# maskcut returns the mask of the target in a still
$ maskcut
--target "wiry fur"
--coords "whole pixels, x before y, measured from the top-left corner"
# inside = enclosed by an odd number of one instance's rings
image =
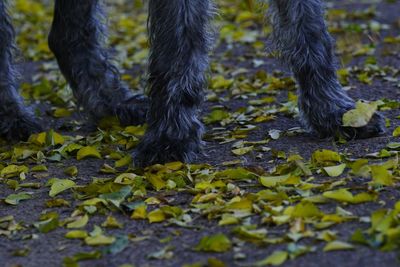
[[[11,24],[11,20],[7,13],[6,4],[3,0],[0,3],[0,136],[5,136],[9,139],[26,139],[32,132],[40,131],[41,127],[36,121],[31,110],[27,109],[24,105],[22,99],[17,92],[18,84],[16,79],[17,73],[13,60],[13,51],[15,51],[14,38],[15,33]]]
[[[50,48],[55,55],[59,64],[60,69],[71,86],[79,104],[83,106],[89,116],[96,121],[106,116],[114,115],[118,116],[122,124],[138,124],[143,123],[147,110],[147,101],[143,96],[133,95],[131,91],[120,81],[120,76],[116,67],[110,62],[108,52],[103,46],[103,38],[106,32],[101,3],[97,0],[56,0],[55,5],[55,13],[52,28],[49,37],[49,44]]]
[[[100,0],[56,0],[54,20],[49,38],[49,45],[56,57],[60,68],[73,90],[75,96],[80,104],[95,122],[108,115],[117,115],[122,123],[127,124],[143,123],[146,118],[148,125],[148,130],[136,151],[135,159],[140,166],[177,160],[188,162],[192,161],[200,150],[203,127],[198,117],[199,109],[204,97],[205,72],[208,67],[208,54],[211,42],[209,26],[212,10],[212,0],[149,0],[149,27],[151,50],[149,66],[149,103],[145,97],[133,95],[120,80],[117,68],[110,62],[108,53],[103,44],[105,29]],[[323,19],[323,8],[321,0],[270,0],[270,12],[273,29],[272,39],[276,50],[281,58],[289,65],[299,85],[299,105],[303,124],[311,132],[321,137],[330,137],[341,134],[348,138],[360,138],[376,136],[384,131],[384,119],[378,112],[367,126],[359,128],[342,127],[342,114],[355,106],[354,102],[342,88],[338,81],[334,64],[333,43]],[[21,97],[17,93],[16,74],[12,56],[14,48],[14,32],[6,11],[5,0],[0,0],[0,134],[10,138],[23,139],[33,132],[41,130],[31,112],[23,105]]]
[[[148,130],[137,150],[137,158],[140,165],[166,162],[174,160],[191,161],[200,150],[203,127],[198,118],[198,109],[203,100],[203,90],[206,81],[205,72],[208,67],[208,55],[210,44],[209,24],[211,5],[210,0],[149,0],[149,27],[151,50],[149,68],[149,89],[150,107],[147,119]]]
[[[327,30],[323,16],[323,8],[321,0],[270,0],[270,15],[273,28],[272,39],[275,48],[283,60],[292,70],[300,88],[299,97],[299,106],[302,122],[309,131],[321,137],[329,137],[340,134],[347,138],[362,138],[374,136],[384,131],[384,121],[382,116],[376,113],[369,125],[361,128],[342,127],[342,115],[355,106],[354,100],[350,98],[342,88],[336,76],[336,70],[334,62],[333,41]]]

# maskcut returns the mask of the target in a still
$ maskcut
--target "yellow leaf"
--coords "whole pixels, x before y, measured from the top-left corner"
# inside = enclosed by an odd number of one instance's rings
[[[392,186],[394,182],[393,181],[393,176],[384,166],[380,165],[374,165],[370,166],[371,170],[373,183],[381,185],[390,186]]]
[[[346,242],[336,240],[336,241],[329,242],[324,248],[323,251],[327,252],[328,251],[345,250],[350,250],[354,249],[354,246]]]
[[[53,116],[56,118],[61,118],[68,117],[72,115],[73,111],[65,108],[56,108],[53,113]]]
[[[181,162],[177,161],[175,162],[171,162],[167,163],[164,165],[167,169],[175,171],[177,171],[183,168],[184,166],[185,165]]]
[[[18,205],[20,201],[27,200],[32,198],[31,193],[26,193],[22,192],[24,193],[12,194],[7,196],[4,200],[4,202],[10,205]]]
[[[198,245],[196,246],[195,250],[199,251],[214,252],[225,252],[231,249],[232,245],[231,242],[228,237],[223,234],[215,234],[215,235],[203,237],[200,241]]]
[[[221,226],[228,225],[237,224],[241,221],[238,220],[240,219],[235,216],[231,214],[223,214],[221,219],[218,224]]]
[[[322,165],[326,166],[333,165],[330,163],[335,162],[339,162],[341,161],[341,157],[340,156],[337,152],[329,150],[324,149],[322,150],[318,150],[313,153],[312,158],[313,163],[317,165]]]
[[[400,135],[400,126],[396,127],[396,128],[393,132],[393,137],[399,137]]]
[[[105,221],[102,225],[103,227],[114,228],[123,228],[123,225],[119,222],[118,221],[116,218],[110,215],[110,216],[107,217]]]
[[[68,231],[70,232],[66,233],[65,237],[69,239],[84,239],[89,236],[88,235],[86,231],[80,230],[75,230],[71,231]]]
[[[319,217],[323,214],[322,213],[317,206],[310,202],[300,202],[302,203],[297,204],[292,211],[291,214],[284,214],[287,215],[291,215],[292,217],[299,218],[304,218]]]
[[[85,243],[90,246],[94,246],[109,245],[115,242],[115,237],[110,237],[103,235],[98,235],[96,236],[92,236],[85,238]]]
[[[66,179],[55,179],[51,186],[51,189],[48,196],[53,197],[62,192],[68,189],[73,188],[76,184],[74,181]]]
[[[241,156],[246,154],[253,150],[254,150],[254,146],[248,146],[250,147],[246,147],[235,149],[232,150],[232,153],[237,156]]]
[[[7,178],[15,177],[20,175],[22,173],[26,173],[30,170],[29,169],[27,166],[21,165],[23,166],[13,165],[9,165],[1,170],[0,173],[0,177]]]
[[[73,177],[77,176],[78,172],[78,168],[75,166],[69,166],[71,167],[66,167],[68,168],[64,169],[64,173],[68,175]]]
[[[357,194],[358,195],[353,196],[353,194],[346,189],[340,189],[332,191],[327,191],[323,193],[323,196],[327,198],[333,199],[342,202],[346,202],[350,203],[355,204],[372,201],[375,200],[376,196],[365,192]]]
[[[279,184],[281,184],[288,180],[291,175],[289,174],[285,175],[279,176],[263,176],[259,178],[261,184],[266,187],[275,187]]]
[[[165,214],[162,210],[158,209],[157,209],[150,212],[147,217],[150,223],[156,223],[164,221],[166,219],[166,215]]]
[[[101,159],[102,158],[100,153],[98,152],[97,148],[91,146],[87,146],[82,148],[77,152],[77,160],[82,160],[82,159],[90,157],[97,158]]]
[[[115,168],[118,168],[126,166],[130,164],[131,164],[132,160],[132,157],[130,155],[126,155],[126,156],[120,159],[115,162]]]
[[[215,109],[203,119],[206,124],[210,124],[219,122],[230,117],[230,115],[227,111],[220,109]]]
[[[324,167],[324,171],[331,177],[337,177],[341,175],[344,171],[346,167],[346,164],[341,164],[337,166]]]
[[[56,145],[62,145],[66,142],[65,141],[64,137],[56,132],[52,132],[53,136],[53,144]]]
[[[225,77],[221,75],[217,75],[212,78],[210,86],[211,89],[227,89],[233,84],[234,80],[232,79],[225,79]]]
[[[354,196],[353,199],[352,203],[356,204],[365,202],[374,201],[376,199],[376,195],[370,194],[366,192],[362,192],[364,193],[360,193]]]
[[[323,195],[324,197],[332,199],[343,202],[352,202],[353,200],[353,196],[351,192],[350,192],[346,189],[338,189],[340,190],[330,191],[324,192]]]
[[[67,228],[71,229],[72,228],[82,228],[86,226],[89,220],[89,217],[86,213],[84,216],[80,216],[75,219],[76,220],[72,222],[67,224]]]
[[[252,211],[252,207],[253,203],[251,200],[247,199],[239,199],[241,200],[231,202],[227,204],[226,209],[232,211],[239,210],[243,212],[245,211],[251,213]]]
[[[133,212],[131,216],[132,219],[146,219],[147,217],[147,206],[145,205],[140,205],[142,206],[138,206]]]
[[[355,109],[350,110],[343,115],[343,126],[348,127],[362,127],[367,125],[376,111],[377,109],[377,103],[375,102],[368,103],[361,101],[357,101]]]
[[[388,231],[393,224],[394,220],[393,216],[391,213],[384,209],[380,209],[373,212],[371,216],[371,228],[376,231],[384,233]]]
[[[281,265],[287,260],[289,255],[288,252],[284,251],[275,251],[274,253],[269,256],[265,259],[255,263],[254,266],[265,266],[270,265],[277,266]]]
[[[159,175],[149,174],[146,177],[147,179],[152,185],[156,191],[158,191],[166,187],[166,183]]]

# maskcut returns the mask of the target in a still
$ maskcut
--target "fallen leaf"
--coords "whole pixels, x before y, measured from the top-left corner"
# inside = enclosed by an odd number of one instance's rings
[[[354,128],[366,126],[369,122],[374,114],[377,110],[377,104],[376,102],[372,102],[368,103],[362,101],[358,101],[356,104],[355,109],[350,110],[343,115],[343,126],[348,127],[356,127]]]
[[[74,187],[77,184],[73,181],[68,179],[55,179],[52,184],[51,187],[49,194],[50,197],[53,197],[62,192],[69,189]]]
[[[195,250],[199,251],[214,252],[225,252],[231,249],[232,245],[231,242],[228,237],[223,234],[219,233],[221,234],[216,234],[211,236],[207,236],[202,238],[199,243],[195,248]]]
[[[89,157],[101,159],[102,158],[100,153],[98,151],[96,147],[90,146],[85,146],[87,147],[82,147],[77,153],[77,160],[81,160]]]
[[[324,248],[323,251],[328,252],[328,251],[345,250],[353,250],[354,248],[354,246],[346,242],[336,240],[328,243],[327,244]]]

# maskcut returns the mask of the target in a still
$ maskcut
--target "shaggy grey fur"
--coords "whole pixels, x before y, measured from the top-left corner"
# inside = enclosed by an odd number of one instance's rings
[[[149,29],[151,49],[149,68],[149,89],[150,107],[147,120],[148,124],[148,130],[137,150],[136,158],[139,165],[144,165],[178,160],[188,162],[192,161],[200,149],[203,127],[198,117],[199,106],[204,98],[203,89],[205,85],[205,72],[208,67],[208,55],[210,44],[209,23],[212,7],[209,0],[149,0]]]
[[[11,20],[7,13],[5,2],[2,0],[0,2],[0,136],[4,136],[9,139],[26,139],[33,132],[40,131],[41,127],[36,121],[31,110],[28,109],[24,106],[22,98],[18,95],[17,88],[17,74],[13,60],[13,52],[15,51],[14,38],[14,30],[11,24]]]
[[[320,137],[331,137],[339,134],[349,139],[356,138],[367,138],[381,134],[385,131],[384,118],[377,112],[368,125],[360,128],[342,127],[342,115],[355,106],[354,100],[350,98],[342,88],[336,76],[336,70],[334,62],[333,41],[327,30],[324,20],[323,6],[321,0],[270,0],[270,14],[273,27],[272,40],[275,48],[283,60],[291,68],[300,88],[299,97],[299,106],[302,122],[306,129]]]
[[[211,0],[149,0],[149,19],[148,23],[151,48],[149,67],[149,103],[145,97],[132,94],[120,80],[118,71],[114,65],[110,63],[109,56],[103,45],[105,30],[101,4],[98,0],[56,0],[54,20],[49,38],[49,45],[56,57],[62,72],[71,86],[78,102],[95,122],[107,115],[117,115],[123,124],[138,124],[147,120],[148,130],[135,152],[135,161],[141,166],[178,160],[188,162],[192,161],[201,150],[203,127],[198,117],[199,109],[204,97],[204,89],[206,82],[205,73],[208,67],[208,55],[211,43],[209,24],[213,10]],[[329,34],[323,18],[323,6],[321,0],[270,0],[270,14],[273,27],[272,41],[278,54],[291,69],[299,85],[299,105],[303,124],[310,132],[322,137],[332,137],[340,134],[348,138],[364,138],[378,135],[384,132],[384,118],[377,112],[368,125],[360,128],[342,127],[342,114],[355,106],[354,102],[341,87],[336,76],[332,39]],[[21,98],[17,93],[16,72],[12,61],[14,32],[6,11],[5,0],[0,0],[0,134],[10,138],[21,139],[40,129],[30,111],[23,106]]]
[[[90,117],[96,121],[106,116],[117,115],[123,125],[143,123],[147,112],[147,99],[139,95],[133,95],[131,91],[120,81],[120,76],[116,67],[110,62],[108,52],[103,46],[103,38],[106,32],[103,16],[102,7],[99,0],[55,0],[55,7],[54,18],[49,38],[49,47],[56,57],[59,65],[60,69],[72,88],[73,92],[79,103]]]

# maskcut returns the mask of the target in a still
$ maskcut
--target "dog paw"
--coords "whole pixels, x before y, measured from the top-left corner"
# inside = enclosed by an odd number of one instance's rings
[[[340,133],[344,138],[348,140],[357,139],[363,139],[375,137],[383,135],[386,131],[385,123],[385,119],[383,115],[381,113],[375,112],[374,114],[367,125],[362,127],[343,127],[343,125],[340,129]]]
[[[4,137],[8,140],[23,141],[27,140],[31,134],[42,132],[43,130],[42,126],[38,122],[36,118],[32,115],[28,113],[20,115],[10,115],[2,119],[0,125],[0,136]]]
[[[145,123],[147,114],[149,107],[149,101],[147,97],[143,95],[136,95],[119,104],[116,108],[115,112],[120,122],[123,126],[134,125],[140,125]]]
[[[170,162],[178,161],[186,163],[189,163],[196,159],[201,150],[201,146],[202,142],[196,138],[189,138],[184,140],[168,139],[163,138],[159,139],[154,137],[151,133],[147,133],[141,142],[135,150],[133,154],[134,161],[136,166],[140,167],[144,167],[156,164],[164,164]]]

